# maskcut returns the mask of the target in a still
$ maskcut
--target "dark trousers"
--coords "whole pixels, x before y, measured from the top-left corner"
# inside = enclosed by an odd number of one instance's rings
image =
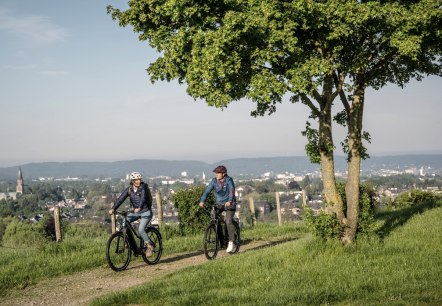
[[[233,218],[235,214],[235,210],[226,210],[225,220],[228,234],[229,238],[229,241],[234,241],[234,236],[235,228],[233,224]]]

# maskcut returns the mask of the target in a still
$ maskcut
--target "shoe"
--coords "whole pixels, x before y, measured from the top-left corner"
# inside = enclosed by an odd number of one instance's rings
[[[146,256],[148,257],[152,256],[152,245],[150,243],[146,243]]]
[[[226,250],[227,253],[232,253],[234,250],[235,246],[233,242],[234,241],[229,241],[228,246]]]

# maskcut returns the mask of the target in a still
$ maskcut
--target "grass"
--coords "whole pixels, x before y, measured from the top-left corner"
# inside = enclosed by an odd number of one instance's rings
[[[338,242],[330,242],[324,243],[308,235],[300,239],[253,252],[248,252],[209,262],[203,265],[183,269],[154,282],[150,282],[127,291],[110,295],[94,300],[92,305],[123,305],[128,304],[151,305],[242,305],[428,305],[442,305],[442,208],[436,208],[407,218],[406,222],[401,223],[394,227],[389,227],[389,234],[380,238],[367,236],[351,246],[343,246]]]
[[[109,236],[102,228],[90,225],[79,225],[70,227],[62,242],[58,243],[52,242],[43,242],[28,246],[21,245],[17,246],[0,246],[0,296],[5,296],[11,290],[24,288],[41,280],[61,275],[65,275],[98,267],[107,267],[105,256],[106,242]],[[298,237],[307,231],[302,223],[290,224],[280,227],[275,224],[260,225],[252,229],[246,229],[242,231],[244,241],[259,240],[286,239],[290,237]],[[199,234],[182,237],[175,236],[163,242],[163,256],[167,256],[172,254],[202,250],[203,235]],[[140,257],[134,261],[143,261]]]

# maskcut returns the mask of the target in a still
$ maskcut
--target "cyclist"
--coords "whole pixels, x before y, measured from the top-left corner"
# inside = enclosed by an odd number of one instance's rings
[[[120,195],[109,212],[109,214],[114,214],[115,210],[129,197],[134,210],[134,212],[127,215],[128,222],[132,222],[141,218],[138,230],[146,245],[146,256],[152,256],[152,246],[146,233],[145,228],[152,218],[152,196],[147,183],[143,182],[141,173],[137,172],[132,172],[130,175],[130,186],[126,188]]]
[[[229,239],[228,246],[226,252],[230,253],[234,250],[235,246],[233,241],[235,229],[233,223],[233,218],[235,214],[236,208],[236,204],[235,187],[233,179],[229,176],[228,177],[226,166],[220,165],[213,170],[216,176],[217,177],[213,178],[207,186],[200,200],[199,206],[203,207],[206,200],[211,191],[214,190],[215,191],[216,203],[221,205],[223,208],[220,210],[226,211],[225,221],[226,223]]]

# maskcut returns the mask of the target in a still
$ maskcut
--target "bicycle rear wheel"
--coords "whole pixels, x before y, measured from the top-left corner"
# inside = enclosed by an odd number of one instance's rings
[[[125,239],[123,232],[116,232],[109,238],[107,242],[106,253],[106,258],[109,266],[112,270],[117,271],[122,271],[126,269],[130,262],[131,256],[131,248],[129,243],[127,239]]]
[[[146,232],[152,245],[152,255],[148,257],[145,252],[142,255],[143,260],[148,264],[151,265],[158,263],[161,257],[162,253],[162,238],[160,233],[159,230],[154,227],[149,226],[146,228]]]
[[[204,238],[204,251],[206,258],[210,260],[216,258],[220,245],[219,246],[220,242],[217,236],[216,225],[212,223],[208,225],[205,231]]]
[[[230,254],[234,254],[238,252],[239,252],[241,240],[240,239],[240,228],[238,222],[235,222],[234,220],[233,224],[235,228],[234,233],[234,244],[235,246],[233,250]]]

